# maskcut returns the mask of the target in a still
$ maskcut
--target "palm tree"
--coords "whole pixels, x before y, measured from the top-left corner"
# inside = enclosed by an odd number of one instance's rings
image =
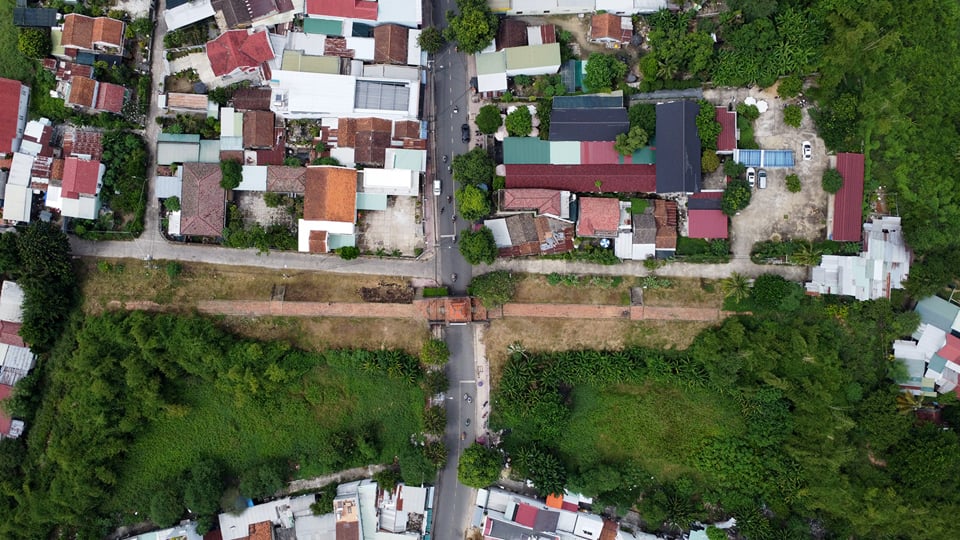
[[[789,261],[799,265],[808,266],[816,266],[820,264],[823,255],[822,250],[815,249],[812,242],[807,242],[800,247],[797,251],[788,257]]]
[[[902,414],[909,414],[923,407],[923,397],[907,392],[902,392],[896,396],[896,403],[898,411]]]
[[[741,274],[734,272],[728,277],[724,278],[720,281],[720,289],[726,298],[732,298],[738,303],[746,299],[750,291],[750,287],[748,279]]]

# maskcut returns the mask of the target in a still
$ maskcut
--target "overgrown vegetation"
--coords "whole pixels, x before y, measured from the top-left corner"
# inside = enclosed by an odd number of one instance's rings
[[[859,242],[839,242],[828,240],[813,242],[802,240],[792,240],[779,242],[771,241],[762,241],[755,244],[751,251],[751,260],[757,264],[768,264],[772,262],[790,262],[803,265],[809,264],[814,265],[819,264],[819,258],[823,255],[858,255],[861,248]]]
[[[724,239],[717,239],[709,240],[679,236],[677,241],[676,258],[683,262],[698,263],[706,263],[723,264],[729,262],[730,258],[730,246],[728,240]]]
[[[549,471],[556,460],[562,468],[545,479],[526,473],[540,491],[554,483],[595,498],[594,506],[615,506],[619,514],[636,506],[650,531],[678,533],[695,522],[737,517],[737,532],[747,538],[808,537],[816,530],[839,536],[901,535],[916,538],[938,538],[952,529],[950,518],[938,512],[957,504],[957,494],[934,487],[942,476],[918,473],[934,459],[938,468],[960,463],[960,443],[954,432],[912,422],[898,411],[886,354],[891,340],[910,333],[918,322],[915,313],[896,313],[887,300],[853,303],[803,297],[801,287],[776,276],[762,276],[748,293],[755,316],[732,318],[700,335],[688,351],[577,351],[549,354],[513,353],[502,374],[490,425],[511,430],[502,444],[515,462],[534,450]],[[901,522],[918,510],[926,516],[940,515],[920,528]],[[876,512],[859,512],[866,504],[875,505]]]
[[[2,536],[42,539],[55,530],[81,538],[103,537],[111,526],[148,519],[165,526],[187,515],[187,507],[208,523],[218,509],[230,509],[238,496],[259,497],[271,495],[294,475],[311,476],[354,466],[399,461],[403,479],[414,484],[432,478],[435,467],[411,438],[423,432],[421,374],[417,358],[394,350],[306,353],[279,342],[255,342],[228,335],[203,318],[120,312],[74,321],[45,365],[32,375],[45,382],[43,394],[15,398],[16,414],[29,419],[26,437],[0,444],[4,473]]]
[[[513,297],[516,291],[516,285],[519,278],[511,273],[506,271],[496,271],[473,277],[467,291],[470,295],[478,297],[487,308],[493,308],[504,304],[510,301]]]
[[[227,209],[227,223],[222,233],[224,246],[235,248],[256,248],[259,253],[267,253],[270,249],[281,250],[296,250],[298,245],[297,233],[295,227],[281,223],[271,223],[265,227],[259,223],[245,224],[242,213],[236,205],[231,203]],[[341,251],[341,256],[345,255]]]

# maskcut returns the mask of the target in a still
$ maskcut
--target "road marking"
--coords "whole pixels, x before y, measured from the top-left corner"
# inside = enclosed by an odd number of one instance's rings
[[[476,380],[461,380],[460,379],[459,384],[475,384],[476,382]]]

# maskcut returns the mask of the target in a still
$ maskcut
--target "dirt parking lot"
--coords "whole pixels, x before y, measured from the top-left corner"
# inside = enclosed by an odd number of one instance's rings
[[[747,257],[754,243],[762,240],[815,239],[825,237],[828,215],[828,196],[820,187],[820,180],[830,161],[823,142],[817,135],[813,121],[805,108],[803,122],[799,129],[783,124],[783,100],[777,99],[775,87],[762,91],[755,89],[712,89],[704,91],[705,98],[717,104],[739,103],[749,96],[765,100],[771,107],[754,122],[755,140],[762,149],[789,149],[795,152],[795,166],[791,168],[767,168],[768,181],[766,189],[755,189],[750,206],[732,219],[731,246],[735,257]],[[788,174],[798,174],[803,189],[798,193],[790,193],[786,188],[785,179]],[[802,141],[811,141],[813,149],[813,160],[803,161],[801,153]]]
[[[388,254],[398,249],[403,256],[414,256],[416,248],[424,248],[423,227],[422,221],[419,217],[419,211],[416,197],[400,196],[388,196],[387,210],[381,211],[363,211],[359,231],[358,246],[362,251],[374,253],[382,249]]]

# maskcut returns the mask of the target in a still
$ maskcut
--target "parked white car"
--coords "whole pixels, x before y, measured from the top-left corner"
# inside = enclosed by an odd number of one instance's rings
[[[802,141],[802,152],[803,160],[812,160],[812,146],[811,142],[807,141]]]
[[[752,190],[755,186],[756,178],[756,171],[753,167],[749,167],[746,171],[746,178]]]

